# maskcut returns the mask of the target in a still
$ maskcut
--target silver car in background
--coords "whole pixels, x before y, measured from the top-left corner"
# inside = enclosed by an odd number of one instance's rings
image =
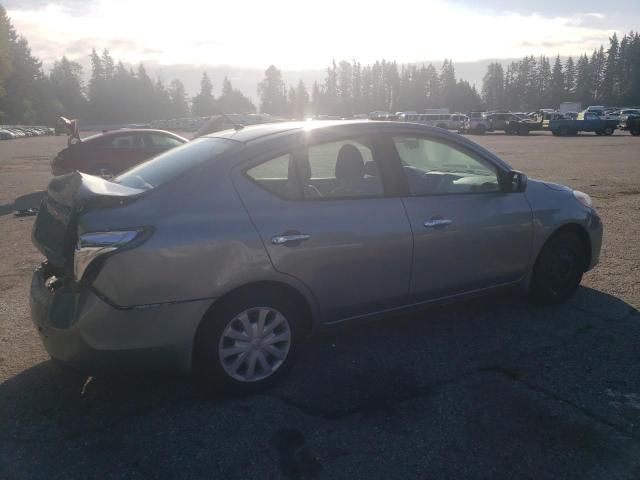
[[[52,179],[34,226],[33,241],[48,259],[32,276],[31,316],[51,357],[86,371],[167,369],[195,372],[209,384],[239,390],[258,389],[278,378],[290,363],[303,336],[349,320],[375,317],[518,285],[540,303],[558,303],[573,295],[584,273],[598,263],[603,227],[587,195],[553,183],[531,180],[470,140],[442,129],[402,122],[328,121],[262,125],[208,135],[149,160],[110,181],[77,172]]]

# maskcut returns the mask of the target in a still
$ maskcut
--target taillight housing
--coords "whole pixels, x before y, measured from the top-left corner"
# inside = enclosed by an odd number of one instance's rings
[[[151,232],[148,228],[141,227],[139,228],[84,233],[79,235],[74,254],[74,277],[77,282],[81,281],[87,270],[96,260],[119,250],[131,248],[138,245],[146,240]]]

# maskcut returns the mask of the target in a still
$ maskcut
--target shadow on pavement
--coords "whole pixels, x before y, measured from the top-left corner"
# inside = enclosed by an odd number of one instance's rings
[[[357,325],[308,341],[289,376],[266,394],[235,398],[208,399],[187,379],[158,375],[121,379],[96,378],[85,386],[85,378],[51,361],[37,365],[0,384],[0,469],[10,478],[258,478],[633,478],[640,473],[639,431],[633,422],[640,424],[640,402],[636,412],[631,401],[620,412],[611,406],[640,391],[637,351],[640,329],[637,310],[615,297],[584,287],[570,303],[552,308],[535,307],[514,296],[493,296],[463,304],[426,310],[414,315]]]
[[[14,212],[15,211],[35,207],[39,207],[40,203],[47,193],[46,191],[37,191],[19,197],[15,199],[13,203],[0,205],[0,217]]]

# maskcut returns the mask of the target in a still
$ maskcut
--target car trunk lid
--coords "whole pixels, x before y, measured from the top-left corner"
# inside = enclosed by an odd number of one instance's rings
[[[77,238],[77,219],[80,213],[96,209],[105,208],[123,204],[136,198],[144,191],[137,189],[123,186],[98,177],[76,172],[53,178],[49,185],[47,194],[40,207],[32,232],[32,240],[35,245],[46,257],[50,266],[64,273],[70,273],[72,268],[73,252]]]

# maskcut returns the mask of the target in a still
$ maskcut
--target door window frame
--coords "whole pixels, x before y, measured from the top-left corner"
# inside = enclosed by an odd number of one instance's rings
[[[281,200],[293,202],[319,202],[369,199],[373,200],[399,197],[399,187],[393,179],[395,168],[392,164],[393,160],[389,158],[390,153],[388,142],[383,136],[374,131],[365,131],[338,135],[328,132],[312,132],[318,134],[309,136],[302,134],[290,144],[285,147],[278,147],[251,160],[240,164],[241,176],[268,194],[273,195]],[[308,149],[319,145],[350,140],[371,149],[372,158],[377,164],[382,187],[382,194],[355,196],[345,196],[305,198],[298,170],[299,152],[304,149]],[[257,166],[285,155],[292,155],[294,163],[294,171],[296,176],[297,198],[287,197],[266,189],[259,182],[248,174],[249,170]],[[371,138],[370,142],[366,143],[362,141],[363,137]]]
[[[404,197],[436,197],[451,196],[474,195],[491,195],[513,193],[506,190],[508,174],[508,170],[494,161],[490,158],[462,144],[451,139],[441,137],[427,134],[423,132],[399,131],[397,132],[386,132],[384,135],[384,140],[387,145],[386,149],[390,154],[389,158],[393,169],[393,181],[399,189],[399,196]],[[402,160],[395,144],[393,137],[413,137],[417,139],[440,143],[459,151],[482,163],[487,164],[495,169],[500,190],[483,192],[435,193],[413,194],[410,189],[409,182],[403,169]]]

